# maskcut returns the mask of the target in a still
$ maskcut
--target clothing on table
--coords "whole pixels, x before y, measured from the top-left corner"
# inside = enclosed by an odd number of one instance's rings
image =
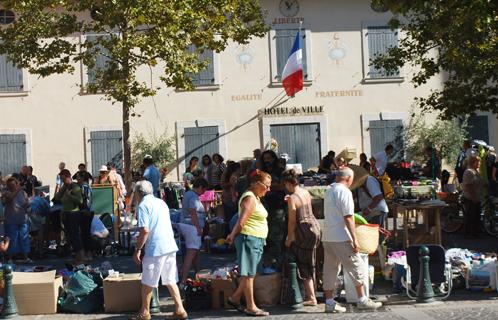
[[[345,216],[352,216],[354,213],[354,203],[351,191],[344,185],[339,183],[333,183],[326,193],[324,199],[324,227],[322,231],[322,242],[337,242],[352,241],[352,238],[346,226],[344,219]]]
[[[20,225],[24,224],[28,222],[28,213],[30,206],[29,200],[25,191],[20,189],[14,196],[11,201],[5,203],[4,208],[5,224]]]
[[[250,197],[254,198],[256,204],[254,210],[250,215],[242,229],[240,233],[246,235],[265,239],[268,234],[268,224],[267,222],[268,212],[260,201],[258,197],[256,197],[252,191],[246,191],[241,197],[239,201],[239,217],[241,213],[241,203],[246,197]]]
[[[161,178],[159,170],[153,165],[149,165],[145,170],[143,176],[144,178],[152,184],[154,194],[157,198],[160,195],[159,190],[160,180]]]
[[[29,227],[28,223],[18,224],[9,224],[5,223],[4,226],[5,231],[5,235],[10,239],[9,244],[7,251],[8,254],[11,255],[20,253],[27,254],[30,252],[30,246]]]
[[[379,175],[383,175],[387,167],[388,161],[388,156],[386,152],[385,151],[381,151],[377,153],[372,157],[375,159],[375,164],[378,174]]]
[[[301,206],[296,209],[296,217],[295,238],[290,248],[297,260],[298,274],[300,279],[313,279],[315,275],[316,263],[316,251],[321,241],[321,234],[320,227],[312,212],[311,197],[305,201],[297,194],[295,194],[290,196],[300,202]]]
[[[336,287],[337,277],[340,270],[339,268],[342,264],[343,273],[347,273],[350,277],[355,287],[363,284],[364,274],[363,275],[364,263],[359,253],[354,253],[353,248],[350,242],[329,242],[323,241],[324,253],[324,258],[323,289],[326,290],[334,291]]]
[[[192,221],[190,215],[189,209],[193,209],[197,212],[197,216],[200,228],[202,229],[204,228],[206,215],[204,206],[200,200],[199,196],[194,190],[188,190],[184,195],[182,202],[182,209],[180,219],[180,223],[188,224],[192,225]]]
[[[145,195],[138,206],[138,228],[147,228],[149,232],[147,240],[145,244],[145,256],[150,257],[161,256],[172,253],[177,252],[178,248],[175,241],[170,219],[169,209],[164,201],[155,197],[152,195]]]

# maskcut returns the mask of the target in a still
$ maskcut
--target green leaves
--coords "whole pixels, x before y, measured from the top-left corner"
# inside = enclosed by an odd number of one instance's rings
[[[16,13],[19,20],[0,31],[4,44],[0,49],[1,53],[8,53],[10,59],[18,66],[28,68],[30,72],[44,77],[54,73],[74,72],[81,61],[87,69],[95,67],[98,55],[106,54],[106,66],[91,74],[97,79],[89,85],[85,84],[85,90],[91,93],[102,92],[108,100],[121,102],[127,101],[131,109],[141,98],[156,94],[157,88],[137,78],[136,73],[141,66],[162,67],[160,78],[167,86],[183,89],[193,88],[188,75],[198,72],[207,66],[206,62],[199,60],[197,54],[188,53],[188,47],[193,44],[201,51],[209,49],[219,52],[225,48],[230,40],[246,44],[253,36],[264,36],[267,30],[258,2],[254,0],[174,0],[170,1],[152,0],[102,0],[98,1],[50,0],[11,0],[4,3]],[[96,38],[96,42],[86,41],[85,35],[109,35]]]
[[[401,28],[403,37],[398,48],[392,50],[386,55],[380,57],[373,62],[377,66],[392,70],[408,64],[416,70],[412,80],[415,86],[422,85],[434,77],[446,77],[443,88],[432,92],[429,96],[420,98],[418,101],[423,110],[435,110],[440,112],[440,117],[449,119],[459,115],[471,114],[480,110],[498,113],[498,1],[473,1],[451,0],[430,1],[416,0],[373,0],[372,2],[385,4],[397,16],[391,20],[390,26]]]

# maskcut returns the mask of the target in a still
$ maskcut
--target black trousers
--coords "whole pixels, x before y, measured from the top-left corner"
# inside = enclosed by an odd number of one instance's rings
[[[93,217],[93,213],[87,212],[76,211],[72,212],[64,212],[64,222],[66,237],[74,252],[77,252],[83,249],[87,250],[91,250],[92,244],[90,233],[91,224]]]
[[[465,210],[464,215],[464,229],[465,235],[476,235],[480,233],[481,229],[481,203],[479,202],[476,203],[468,199],[463,198],[463,202]]]

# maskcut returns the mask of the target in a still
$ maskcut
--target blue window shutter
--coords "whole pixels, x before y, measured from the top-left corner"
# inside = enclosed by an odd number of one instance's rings
[[[403,141],[400,142],[403,125],[402,120],[396,119],[394,120],[375,120],[369,122],[369,128],[371,147],[371,155],[375,155],[376,153],[381,151],[385,149],[388,144],[392,144],[397,150],[401,149],[402,145],[397,145]]]
[[[396,30],[392,30],[386,26],[375,26],[373,27],[368,27],[367,32],[369,55],[369,63],[371,63],[374,59],[383,54],[387,53],[389,49],[398,45],[398,33]],[[399,70],[393,74],[389,74],[383,69],[376,68],[372,65],[370,65],[368,75],[369,78],[391,78],[400,76]]]
[[[87,71],[88,80],[88,84],[95,84],[97,81],[97,74],[98,72],[107,68],[107,64],[109,60],[108,55],[109,54],[108,50],[101,45],[97,43],[96,48],[100,49],[99,53],[96,53],[95,62],[95,66],[92,68],[88,68]],[[110,35],[89,35],[86,37],[86,41],[93,42],[97,42],[99,38],[104,37],[110,37]],[[96,52],[96,49],[91,50]]]
[[[122,131],[118,130],[110,130],[108,131],[93,131],[90,133],[91,151],[92,173],[95,177],[99,174],[99,170],[102,165],[106,165],[107,163],[112,162],[117,165],[117,169],[122,169],[123,150],[122,137]]]
[[[185,160],[185,164],[187,167],[190,160],[194,155],[201,159],[203,155],[207,154],[211,156],[215,153],[219,153],[219,139],[213,140],[219,136],[219,130],[218,126],[207,126],[205,127],[190,127],[184,129],[185,149],[185,154],[188,155]],[[189,153],[198,148],[200,148],[191,154]]]
[[[11,62],[7,60],[7,56],[4,54],[0,56],[0,91],[7,92],[16,92],[23,91],[23,78],[22,69],[16,67]]]
[[[277,73],[275,81],[282,81],[281,76],[286,63],[294,43],[295,39],[298,29],[276,29],[275,32],[276,56],[277,62]],[[303,54],[303,75],[305,81],[308,77],[307,70],[307,62],[305,30],[301,30],[301,42]]]
[[[26,136],[23,134],[0,134],[0,171],[3,176],[10,174],[19,172],[19,170],[22,165],[26,165],[27,161],[26,150]]]
[[[195,74],[190,74],[191,79],[194,86],[207,86],[215,84],[214,61],[214,54],[213,50],[205,49],[203,53],[199,53],[199,61],[209,61],[208,66],[204,69]],[[188,50],[191,54],[196,52],[196,46],[190,45]]]

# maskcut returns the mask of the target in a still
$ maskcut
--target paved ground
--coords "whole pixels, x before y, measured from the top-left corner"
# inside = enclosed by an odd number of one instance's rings
[[[462,319],[494,320],[498,319],[498,292],[488,293],[471,292],[463,289],[455,290],[447,301],[429,305],[421,305],[413,303],[403,296],[391,294],[391,288],[392,284],[376,277],[376,281],[373,293],[377,299],[385,303],[385,307],[376,312],[360,312],[352,305],[348,305],[348,312],[344,314],[327,315],[323,313],[323,304],[316,307],[308,307],[297,311],[293,311],[284,307],[278,307],[266,308],[271,314],[270,319],[340,319],[348,320],[357,319],[380,320],[439,320]],[[446,248],[457,247],[476,250],[496,252],[498,243],[497,238],[484,237],[478,240],[465,240],[459,234],[443,235],[444,244]],[[47,316],[20,316],[15,319],[67,319],[72,320],[107,319],[112,320],[127,319],[128,315],[124,314],[88,314],[84,315],[59,314]],[[213,311],[212,309],[189,313],[191,318],[214,319],[246,319],[247,317],[232,310]],[[115,269],[125,273],[137,272],[138,270],[129,257],[113,257],[95,260],[93,265],[98,266],[104,261],[109,261]],[[202,268],[213,268],[224,265],[234,260],[234,255],[211,255],[203,254],[200,263]],[[163,319],[168,313],[172,312],[172,304],[163,288],[160,293],[161,297],[162,312],[158,315],[154,315],[153,319]],[[63,267],[65,260],[53,257],[36,263],[42,265],[50,265],[58,270]]]

